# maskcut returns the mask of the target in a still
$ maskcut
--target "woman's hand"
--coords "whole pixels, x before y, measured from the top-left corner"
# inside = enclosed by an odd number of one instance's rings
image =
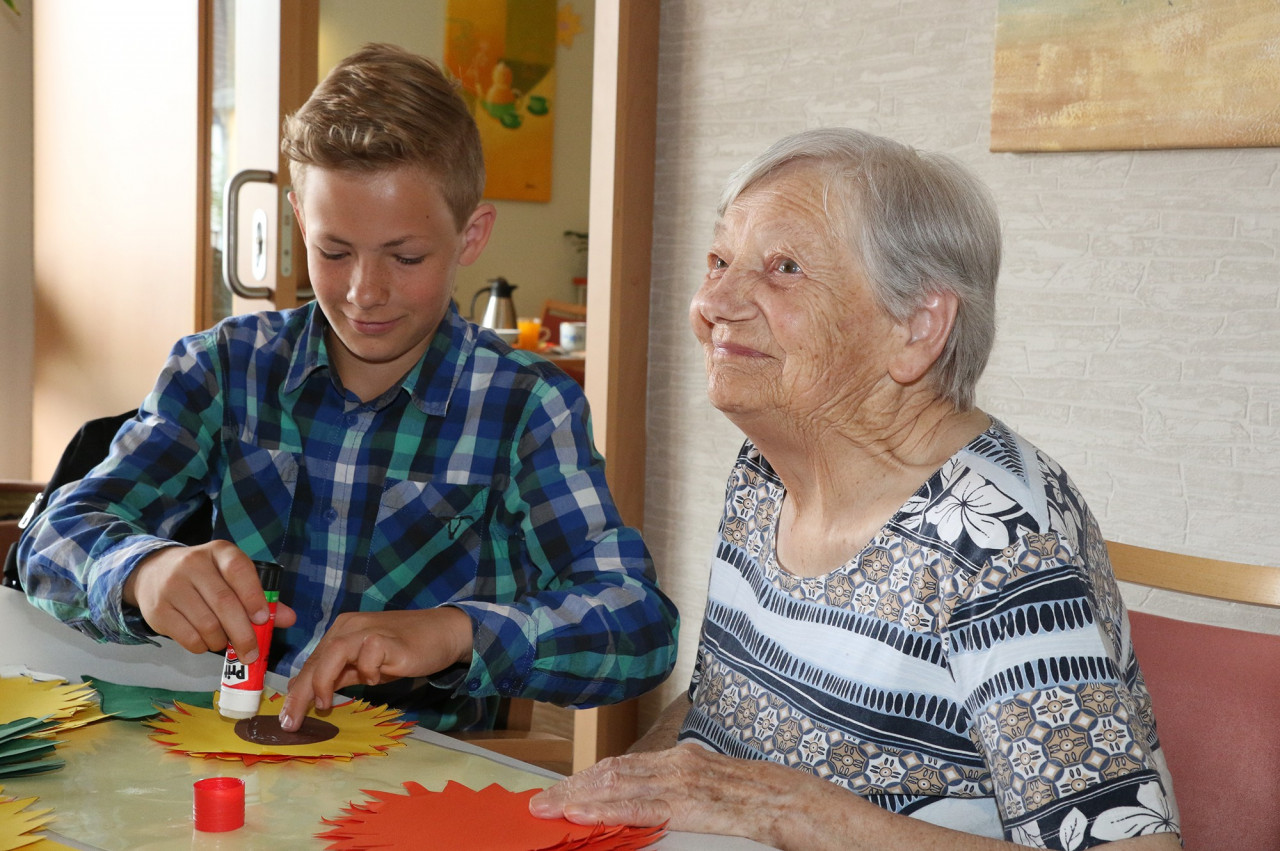
[[[697,745],[683,744],[667,750],[608,758],[531,798],[530,813],[543,818],[563,817],[578,824],[667,825],[672,830],[748,837],[776,845],[774,829],[778,813],[789,807],[788,801],[805,789],[818,801],[831,790],[851,798],[855,797],[818,778],[771,762],[740,760],[711,752]]]
[[[231,542],[216,540],[197,546],[173,546],[158,550],[144,557],[126,579],[122,592],[123,601],[138,608],[149,627],[157,633],[171,638],[190,652],[223,651],[229,643],[247,664],[257,659],[258,650],[253,624],[266,624],[269,617],[268,606],[252,560]],[[289,627],[296,621],[295,613],[287,605],[277,604],[276,627]]]
[[[891,851],[989,851],[1019,847],[1003,841],[962,833],[884,810],[830,781],[773,762],[740,760],[714,753],[696,745],[683,744],[664,751],[631,754],[606,759],[531,798],[530,813],[541,818],[561,817],[579,824],[628,824],[647,827],[665,823],[673,831],[743,836],[785,851]],[[1173,834],[1125,839],[1105,846],[1110,851],[1177,851],[1180,842]]]
[[[398,678],[428,676],[459,662],[470,662],[473,643],[471,619],[461,610],[452,606],[425,610],[344,613],[339,616],[291,682],[280,712],[280,722],[283,729],[291,731],[298,728],[310,707],[330,708],[335,690],[352,685],[375,685]]]

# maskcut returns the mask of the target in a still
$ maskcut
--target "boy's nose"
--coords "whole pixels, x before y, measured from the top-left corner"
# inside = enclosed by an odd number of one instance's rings
[[[358,264],[349,283],[347,298],[350,303],[362,309],[375,307],[385,302],[387,297],[387,289],[381,277],[376,270],[364,264]]]

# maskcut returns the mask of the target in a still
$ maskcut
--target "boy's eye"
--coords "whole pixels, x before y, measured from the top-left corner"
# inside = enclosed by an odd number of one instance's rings
[[[402,265],[411,266],[421,264],[425,258],[425,255],[408,257],[404,256],[396,256],[396,261]]]
[[[337,251],[339,252],[329,252],[322,249],[317,249],[318,252],[323,259],[328,260],[339,260],[346,256],[345,252]]]

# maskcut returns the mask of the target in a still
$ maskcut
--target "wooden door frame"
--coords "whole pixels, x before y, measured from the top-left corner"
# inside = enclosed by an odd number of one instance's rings
[[[595,442],[606,458],[606,476],[624,522],[641,529],[644,512],[650,278],[651,264],[660,4],[651,0],[596,0],[589,223],[587,364],[584,388],[592,409]],[[623,753],[638,735],[638,704],[633,700],[618,705],[577,712],[574,717],[574,771],[582,769],[607,756]]]

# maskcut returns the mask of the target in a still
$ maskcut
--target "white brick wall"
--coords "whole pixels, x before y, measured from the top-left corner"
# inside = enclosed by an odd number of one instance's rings
[[[686,687],[705,597],[706,563],[720,511],[724,480],[742,436],[705,400],[701,356],[688,328],[687,302],[699,283],[720,185],[732,169],[782,135],[811,126],[848,124],[956,156],[988,182],[998,199],[1006,229],[997,347],[980,388],[980,404],[1067,465],[1110,537],[1126,542],[1241,561],[1280,564],[1280,362],[1280,157],[1274,149],[992,155],[988,150],[995,0],[663,0],[652,312],[646,534],[666,586],[680,605],[684,623],[680,667],[646,709],[649,713]],[[1280,614],[1130,590],[1130,605],[1174,616],[1280,632]]]

